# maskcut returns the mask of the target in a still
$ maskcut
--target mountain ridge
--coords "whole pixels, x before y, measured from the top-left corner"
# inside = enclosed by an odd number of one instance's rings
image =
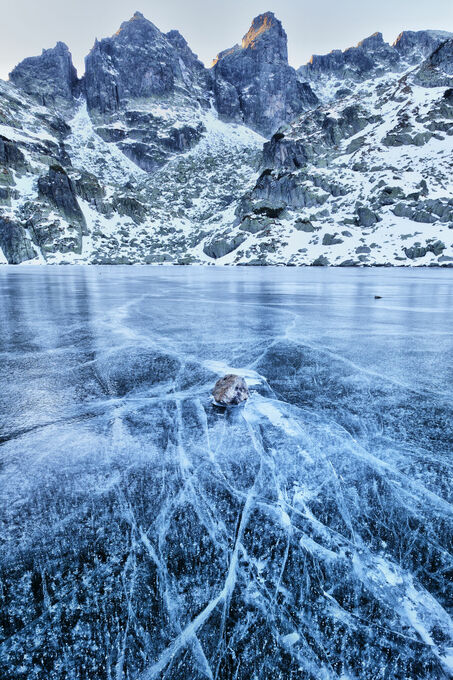
[[[303,264],[359,266],[374,264],[451,266],[453,233],[450,170],[453,110],[448,88],[453,87],[452,34],[444,31],[403,31],[391,46],[378,31],[347,50],[316,56],[296,71],[288,62],[286,32],[272,11],[256,16],[240,44],[220,52],[210,69],[205,68],[177,30],[164,33],[137,11],[113,36],[96,41],[86,60],[85,74],[78,79],[68,47],[64,43],[24,60],[11,71],[9,84],[0,80],[0,261],[56,263]]]

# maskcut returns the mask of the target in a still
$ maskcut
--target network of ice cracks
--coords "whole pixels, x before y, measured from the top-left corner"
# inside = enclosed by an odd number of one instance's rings
[[[0,650],[1,678],[182,679],[214,678],[350,680],[448,678],[453,666],[453,626],[448,612],[449,536],[452,509],[447,499],[452,470],[446,459],[452,439],[452,404],[443,393],[407,387],[394,376],[367,370],[326,345],[306,338],[304,315],[297,309],[244,292],[240,304],[227,296],[194,295],[190,285],[173,286],[164,276],[156,289],[130,296],[126,285],[120,301],[98,282],[76,292],[66,283],[47,311],[33,299],[16,319],[15,350],[5,342],[4,365],[24,383],[3,384],[5,395],[22,393],[15,406],[10,403],[12,425],[2,443],[3,583],[10,619]],[[244,376],[252,394],[245,404],[225,410],[212,405],[209,393],[216,379],[227,372]]]

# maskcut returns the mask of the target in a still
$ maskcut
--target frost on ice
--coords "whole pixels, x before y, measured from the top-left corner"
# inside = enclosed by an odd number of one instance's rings
[[[5,680],[188,679],[358,679],[438,680],[448,678],[453,664],[449,585],[451,521],[449,458],[453,441],[451,395],[451,320],[443,272],[369,272],[334,272],[181,271],[80,270],[29,269],[1,272],[2,324],[0,328],[2,437],[0,485],[2,518],[0,677]],[[216,379],[230,371],[246,378],[252,393],[241,408],[222,411],[211,406],[210,391]],[[383,292],[383,305],[374,303],[375,290]],[[220,304],[224,333],[217,335]]]

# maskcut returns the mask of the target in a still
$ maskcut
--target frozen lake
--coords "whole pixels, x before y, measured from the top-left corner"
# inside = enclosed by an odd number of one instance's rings
[[[453,319],[453,272],[447,270],[75,267],[45,268],[0,266],[0,493],[1,497],[0,680],[202,680],[438,680],[451,677],[453,667],[452,580]],[[253,393],[246,405],[224,410],[211,406],[210,391],[217,378],[228,371],[244,375]]]

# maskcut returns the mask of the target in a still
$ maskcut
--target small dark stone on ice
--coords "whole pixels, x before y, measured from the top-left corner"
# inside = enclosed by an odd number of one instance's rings
[[[382,299],[382,296],[376,295],[375,294],[374,299]]]
[[[242,377],[232,374],[228,374],[218,380],[215,385],[212,391],[212,394],[216,403],[223,406],[230,405],[236,405],[248,399],[249,394],[246,382]]]

